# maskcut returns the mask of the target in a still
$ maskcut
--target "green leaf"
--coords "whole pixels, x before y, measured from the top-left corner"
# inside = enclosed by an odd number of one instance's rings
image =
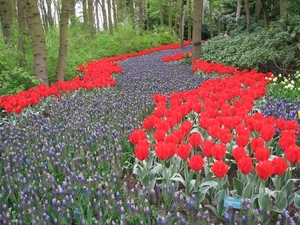
[[[216,195],[216,201],[218,204],[219,205],[224,205],[224,200],[226,196],[226,191],[224,190],[219,190]]]
[[[219,218],[217,219],[221,219],[222,215],[220,218],[220,214],[219,216],[217,209],[215,208],[211,205],[206,205],[204,206],[208,208]]]
[[[253,194],[253,185],[254,184],[250,183],[249,184],[248,183],[244,189],[242,196],[243,198],[247,198],[251,199]]]
[[[295,194],[294,199],[294,203],[297,208],[300,208],[300,194],[296,193]]]
[[[282,190],[286,190],[287,192],[287,196],[288,196],[293,192],[294,186],[294,181],[291,179],[290,179],[285,186],[282,187]]]
[[[190,193],[193,189],[195,185],[195,180],[190,180],[192,181],[186,181],[190,184],[188,185],[187,186],[187,193]]]
[[[282,191],[278,193],[277,197],[276,201],[277,199],[277,208],[279,208],[281,210],[286,209],[287,205],[287,196],[285,191]]]
[[[192,193],[196,196],[196,204],[199,205],[205,198],[206,192],[198,191]]]
[[[215,181],[205,181],[204,183],[200,184],[200,188],[201,187],[207,186],[212,187],[216,189],[218,187],[218,183]]]
[[[179,173],[177,173],[170,179],[174,181],[178,181],[181,182],[186,188],[186,182],[185,181]]]
[[[269,203],[270,203],[270,198],[268,194],[267,193],[265,194],[264,195],[261,202],[261,206],[264,211],[267,211]]]
[[[236,178],[235,177],[233,183],[234,181],[234,187],[236,188],[238,196],[242,196],[243,193],[244,183],[240,180]]]
[[[156,175],[159,173],[160,173],[160,172],[162,169],[162,165],[161,164],[157,164],[157,166],[156,166],[152,169],[149,171],[149,175],[151,176]]]

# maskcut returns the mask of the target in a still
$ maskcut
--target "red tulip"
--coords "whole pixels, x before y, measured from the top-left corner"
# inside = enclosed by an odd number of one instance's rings
[[[174,134],[170,134],[166,137],[165,141],[166,143],[170,143],[177,144],[180,142],[179,138]]]
[[[229,167],[225,162],[221,161],[217,161],[212,165],[211,169],[214,174],[217,178],[223,178],[227,172],[229,168]]]
[[[154,147],[154,150],[157,156],[160,160],[165,160],[171,157],[175,154],[176,149],[176,145],[172,144],[168,144],[164,142],[157,142]]]
[[[157,130],[154,134],[153,136],[157,143],[158,142],[163,142],[165,140],[166,132],[161,130]]]
[[[296,143],[296,139],[293,137],[292,136],[284,135],[285,136],[281,136],[278,141],[279,144],[281,148],[285,151],[291,146],[295,145]]]
[[[134,149],[135,157],[141,161],[145,160],[148,157],[149,153],[149,147],[141,145],[136,145]]]
[[[241,147],[236,147],[238,148],[233,149],[232,154],[236,162],[237,162],[242,158],[246,156],[247,154],[245,149]]]
[[[238,135],[236,139],[236,142],[239,147],[244,147],[242,148],[246,147],[249,142],[249,136],[245,135]]]
[[[211,152],[211,153],[216,160],[221,160],[225,157],[226,153],[226,149],[227,149],[225,144],[216,144],[212,147]]]
[[[264,147],[259,147],[261,148],[257,148],[255,152],[255,158],[259,161],[265,161],[269,159],[270,155],[270,151],[269,149]]]
[[[264,147],[265,143],[263,139],[259,138],[254,138],[250,141],[250,145],[253,152],[255,152],[258,148],[263,147]]]
[[[248,174],[252,171],[254,167],[253,166],[252,158],[248,156],[245,156],[241,158],[238,162],[238,167],[240,171],[244,174]]]
[[[293,146],[288,147],[285,152],[284,152],[287,159],[290,163],[294,164],[298,162],[299,160],[300,162],[300,147],[296,145],[291,145]]]
[[[264,141],[268,141],[271,140],[274,135],[276,131],[275,127],[273,126],[275,125],[269,125],[265,126],[259,131],[261,136]]]
[[[288,167],[288,163],[286,162],[284,158],[274,158],[272,161],[274,171],[273,172],[274,175],[281,175],[286,171]]]
[[[191,145],[185,143],[181,143],[181,144],[177,146],[176,154],[182,159],[184,160],[187,159],[191,151]]]
[[[146,138],[146,133],[141,129],[137,129],[135,130],[129,135],[129,139],[131,143],[136,144],[141,140],[145,138]]]
[[[195,132],[196,133],[192,133],[188,139],[188,142],[194,147],[198,147],[200,144],[202,140],[202,138],[200,134]]]
[[[259,177],[264,180],[268,178],[272,175],[274,170],[273,167],[272,162],[270,161],[260,161],[257,165],[256,167],[256,171]]]
[[[229,129],[227,128],[223,129],[220,129],[218,135],[218,137],[222,143],[227,144],[232,139],[233,135],[231,134]]]
[[[201,155],[196,154],[192,156],[189,161],[189,165],[191,168],[192,169],[195,171],[199,171],[203,168],[204,162],[204,161]]]
[[[206,140],[201,142],[202,152],[206,157],[210,157],[211,155],[211,150],[214,144],[213,142],[209,140]]]

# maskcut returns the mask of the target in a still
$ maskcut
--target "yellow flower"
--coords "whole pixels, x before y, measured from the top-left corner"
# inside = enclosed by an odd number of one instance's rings
[[[300,110],[298,110],[298,116],[300,119]]]

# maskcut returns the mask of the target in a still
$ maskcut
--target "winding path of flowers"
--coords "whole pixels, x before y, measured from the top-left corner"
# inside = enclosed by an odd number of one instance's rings
[[[205,105],[211,105],[205,114],[213,115],[217,113],[213,108],[218,104],[236,97],[232,103],[235,108],[225,107],[221,109],[223,115],[232,115],[243,116],[253,108],[253,99],[265,94],[263,75],[252,72],[255,81],[244,77],[242,72],[233,79],[229,77],[214,81],[219,84],[203,83],[204,79],[199,76],[192,76],[190,65],[164,63],[161,58],[183,51],[176,45],[169,46],[92,62],[86,65],[87,72],[81,81],[78,77],[71,81],[59,82],[49,87],[42,85],[14,96],[0,97],[0,105],[9,113],[19,114],[32,105],[43,106],[43,101],[47,102],[45,109],[47,115],[40,113],[31,113],[14,117],[15,124],[5,123],[0,129],[0,183],[0,224],[11,224],[13,220],[21,224],[72,224],[100,224],[109,218],[119,223],[135,217],[140,219],[140,212],[144,211],[146,216],[150,206],[142,197],[142,192],[136,200],[133,194],[127,193],[126,186],[119,182],[124,153],[128,155],[127,142],[129,134],[140,126],[145,117],[157,107],[153,115],[162,116],[166,101],[166,96],[170,96],[172,106],[176,107],[181,105],[182,99],[189,103],[197,100],[195,93],[205,98]],[[185,104],[179,111],[181,117],[191,110],[202,110],[203,105]],[[278,119],[276,124],[279,128],[293,130],[299,129],[291,122],[287,123]],[[260,125],[254,120],[262,118],[261,114],[247,120],[248,126],[256,130]],[[241,121],[237,118],[219,121],[229,127]],[[203,113],[203,128],[214,122]],[[239,89],[241,79],[246,87],[252,87],[251,91]],[[169,126],[179,119],[168,119]],[[142,123],[145,130],[154,124],[150,124]],[[133,187],[133,193],[140,193],[138,187]],[[276,121],[263,119],[269,125]],[[235,94],[228,91],[232,89],[236,90]],[[165,51],[157,50],[176,49]],[[110,216],[111,211],[116,213]],[[217,92],[223,90],[222,94]]]

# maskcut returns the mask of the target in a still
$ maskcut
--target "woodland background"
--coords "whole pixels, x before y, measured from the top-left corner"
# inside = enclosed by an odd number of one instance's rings
[[[68,80],[78,75],[76,71],[76,66],[105,57],[127,53],[171,43],[180,42],[193,39],[193,47],[197,46],[197,51],[193,50],[194,58],[203,58],[209,61],[221,62],[241,68],[256,69],[278,73],[293,73],[299,66],[300,50],[300,37],[299,0],[189,0],[44,0],[0,0],[0,11],[2,38],[0,45],[0,95],[12,94],[22,90],[35,86],[39,83],[50,84],[59,80]],[[211,39],[215,41],[201,51],[200,39],[206,40]],[[228,33],[231,38],[226,40],[222,39],[224,33]]]

